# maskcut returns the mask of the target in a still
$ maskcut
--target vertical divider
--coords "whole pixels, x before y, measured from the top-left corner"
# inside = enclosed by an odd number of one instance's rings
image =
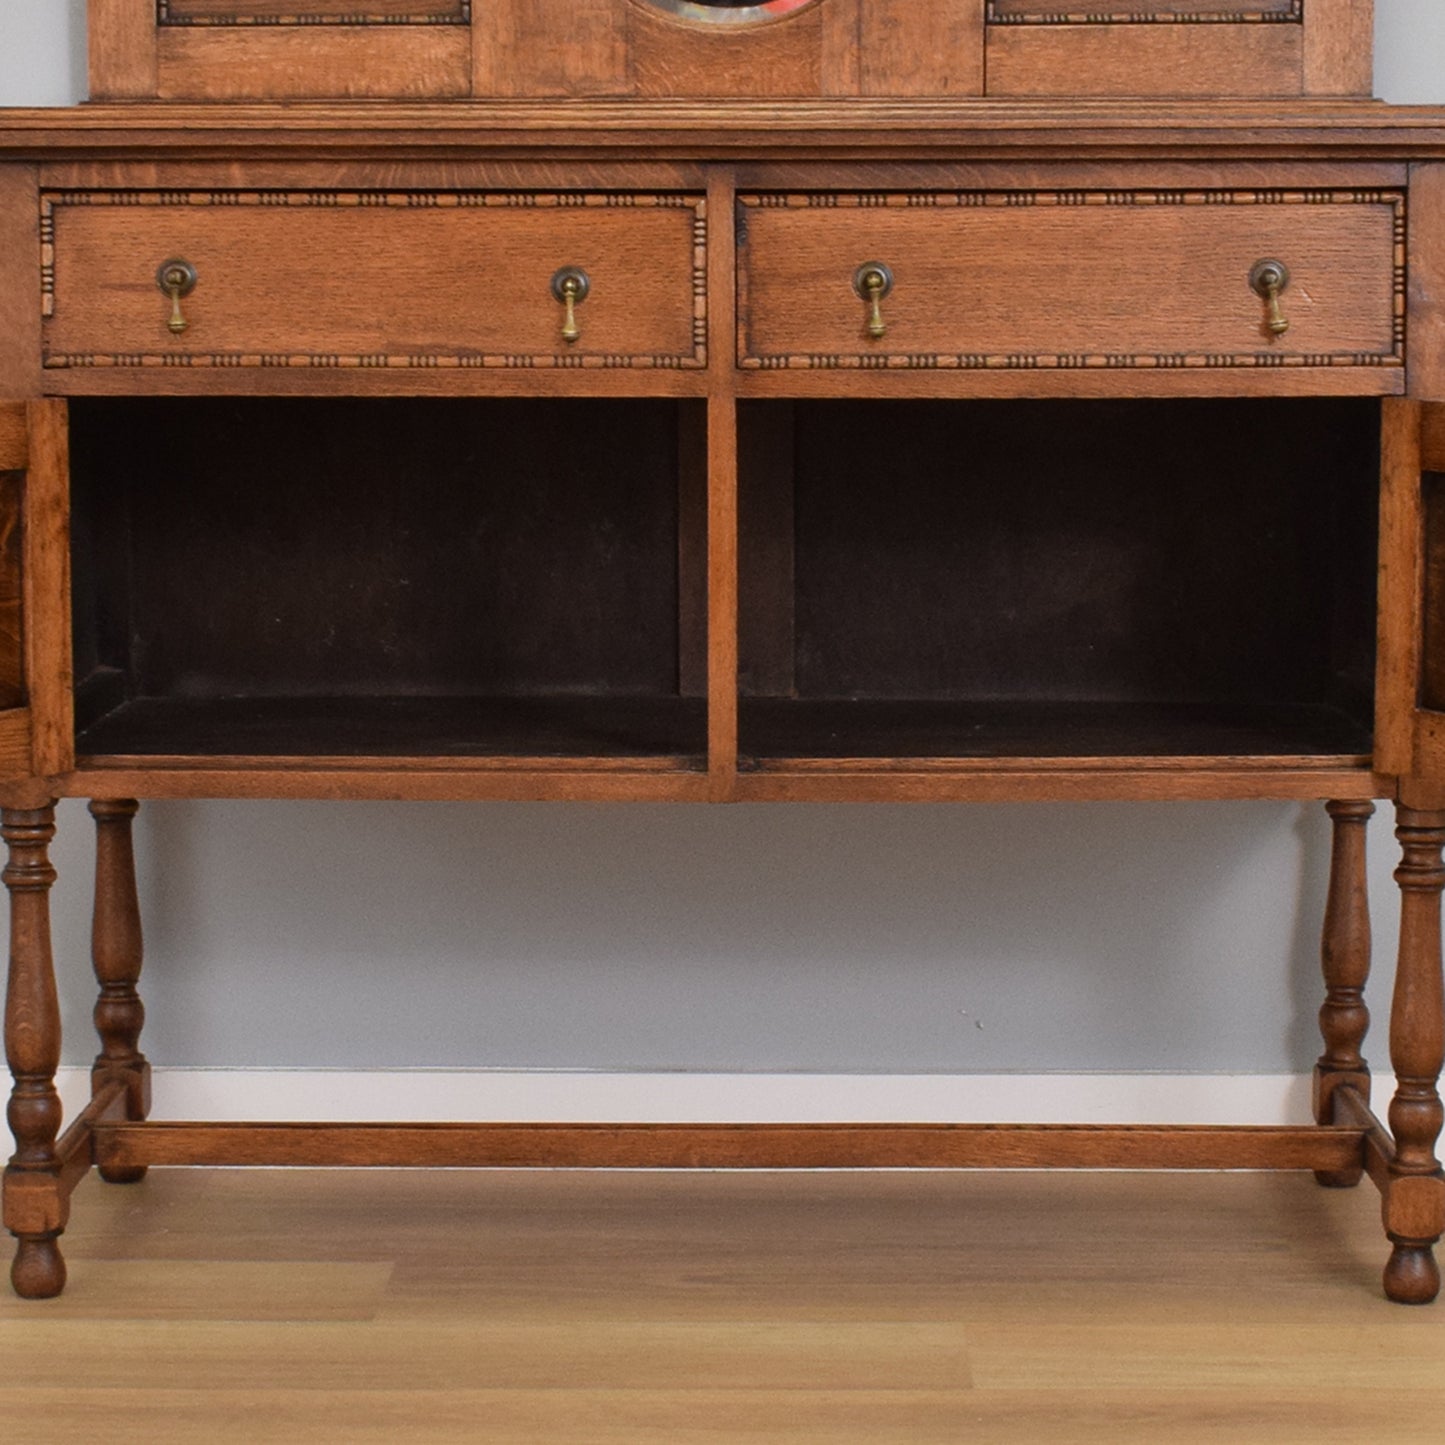
[[[738,520],[736,354],[736,267],[737,259],[734,176],[730,168],[718,167],[709,171],[707,190],[708,259],[708,369],[707,422],[708,504],[708,800],[729,801],[735,794],[738,753]]]
[[[52,777],[74,768],[74,720],[72,698],[72,657],[69,528],[69,410],[66,401],[50,399],[28,403],[30,452],[25,505],[23,606],[27,680],[32,719],[34,773],[39,777]]]
[[[1382,401],[1382,457],[1380,514],[1378,620],[1374,766],[1378,772],[1400,776],[1412,774],[1415,763],[1415,714],[1421,659],[1423,547],[1421,542],[1420,447],[1421,406],[1395,397]]]

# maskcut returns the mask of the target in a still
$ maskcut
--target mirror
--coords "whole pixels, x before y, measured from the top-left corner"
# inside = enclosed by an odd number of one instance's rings
[[[780,18],[814,4],[817,0],[647,0],[651,4],[678,18],[715,23],[748,23]]]

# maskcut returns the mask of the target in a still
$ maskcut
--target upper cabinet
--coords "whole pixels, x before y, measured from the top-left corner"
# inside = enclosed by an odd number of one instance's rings
[[[94,99],[244,100],[248,99],[573,97],[712,98],[1153,96],[1277,97],[1366,95],[1370,89],[1373,0],[90,0],[91,92]]]

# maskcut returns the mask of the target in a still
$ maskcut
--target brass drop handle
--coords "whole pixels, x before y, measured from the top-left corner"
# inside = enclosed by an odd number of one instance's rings
[[[195,268],[188,262],[182,259],[171,259],[163,263],[158,270],[156,279],[159,289],[171,299],[171,312],[167,325],[172,334],[179,336],[187,330],[189,325],[183,313],[181,303],[183,297],[190,295],[197,285],[198,277]]]
[[[574,344],[580,339],[581,332],[577,317],[577,308],[588,296],[590,289],[590,280],[586,272],[580,268],[568,266],[558,270],[551,279],[551,290],[553,297],[565,307],[561,336],[565,343]]]
[[[1289,329],[1290,323],[1282,313],[1281,293],[1288,287],[1290,276],[1287,266],[1278,260],[1268,259],[1259,261],[1250,269],[1249,284],[1251,289],[1265,301],[1267,309],[1266,328],[1273,337],[1282,337]]]
[[[894,280],[891,270],[884,262],[872,261],[861,264],[854,273],[853,286],[855,293],[868,305],[867,335],[874,339],[880,339],[886,334],[886,326],[882,313],[882,301],[892,292]]]

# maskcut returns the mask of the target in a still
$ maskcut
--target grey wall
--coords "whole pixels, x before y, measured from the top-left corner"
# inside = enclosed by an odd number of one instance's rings
[[[148,944],[149,1053],[160,1063],[227,1065],[462,1065],[929,1070],[1182,1070],[1274,1073],[1305,1070],[1315,1054],[1317,939],[1328,837],[1320,809],[1271,804],[675,809],[655,806],[167,803],[147,806],[138,833]],[[63,104],[79,96],[83,79],[83,0],[0,0],[0,104]],[[79,804],[62,807],[55,914],[70,1063],[88,1059],[88,820]],[[1380,94],[1396,101],[1445,101],[1445,7],[1432,0],[1377,0]],[[1372,831],[1376,928],[1385,955],[1396,924],[1387,819]]]

